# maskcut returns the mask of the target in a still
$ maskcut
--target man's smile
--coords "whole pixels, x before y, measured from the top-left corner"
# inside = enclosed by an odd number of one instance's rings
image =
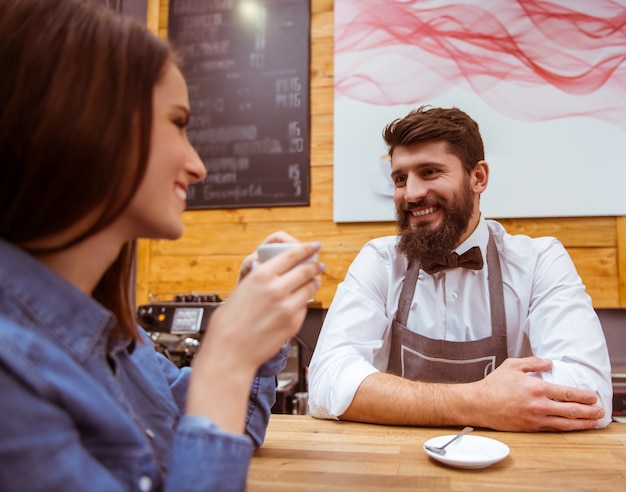
[[[434,213],[438,208],[437,206],[433,206],[429,207],[420,209],[409,210],[409,213],[413,215],[415,217],[419,217]]]

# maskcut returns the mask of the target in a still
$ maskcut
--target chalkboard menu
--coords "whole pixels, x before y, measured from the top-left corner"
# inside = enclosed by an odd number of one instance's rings
[[[207,167],[207,177],[188,190],[188,209],[201,209],[308,205],[310,193],[310,122],[309,109],[310,9],[309,0],[170,0],[168,30],[170,41],[183,58],[182,70],[188,84],[191,110],[191,120],[187,135]]]

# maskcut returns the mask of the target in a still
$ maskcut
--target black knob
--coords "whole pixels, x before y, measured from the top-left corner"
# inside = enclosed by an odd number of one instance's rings
[[[157,318],[151,310],[145,309],[140,309],[138,316],[140,324],[147,328],[156,326],[160,323]]]

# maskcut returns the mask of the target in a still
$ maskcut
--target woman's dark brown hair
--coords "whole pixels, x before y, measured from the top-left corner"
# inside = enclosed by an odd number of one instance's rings
[[[39,240],[55,236],[81,221],[86,221],[86,229],[53,250],[60,250],[77,243],[111,224],[127,207],[145,172],[149,155],[153,90],[172,55],[168,46],[136,21],[121,16],[88,0],[0,0],[0,237],[34,253],[50,251],[34,250],[27,246]],[[123,246],[117,259],[104,276],[94,292],[94,297],[117,316],[118,323],[116,334],[137,338],[130,282],[134,259],[134,241]]]
[[[484,146],[478,124],[464,112],[457,108],[430,108],[426,106],[421,106],[404,117],[393,121],[383,129],[383,137],[388,147],[391,156],[396,146],[406,146],[420,142],[442,140],[447,142],[449,152],[460,159],[467,173],[471,172],[479,161],[484,160]]]

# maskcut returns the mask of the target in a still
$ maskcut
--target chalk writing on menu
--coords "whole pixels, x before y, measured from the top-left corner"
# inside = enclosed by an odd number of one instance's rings
[[[182,69],[189,88],[191,115],[188,136],[207,168],[207,178],[189,188],[187,202],[189,209],[198,209],[308,205],[310,197],[309,49],[310,45],[310,0],[170,0],[168,30],[170,41],[183,57]]]

